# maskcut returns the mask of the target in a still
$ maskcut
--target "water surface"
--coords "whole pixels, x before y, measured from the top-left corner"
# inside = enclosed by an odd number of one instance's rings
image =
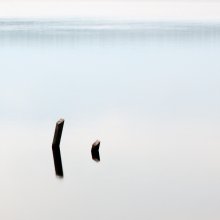
[[[1,106],[0,110],[1,130],[0,167],[2,178],[0,185],[0,217],[6,220],[55,219],[101,219],[110,220],[114,219],[139,220],[181,219],[198,220],[219,219],[220,185],[219,137],[220,123],[219,115],[220,109],[220,66],[219,62],[220,46],[220,25],[216,23],[136,23],[126,22],[69,20],[65,21],[21,20],[17,21],[1,19],[0,24],[0,64],[1,70],[0,93]],[[56,178],[53,161],[52,146],[53,135],[56,121],[62,117],[66,120],[60,146],[63,164],[64,178]],[[91,146],[97,138],[101,141],[99,164],[92,160]]]

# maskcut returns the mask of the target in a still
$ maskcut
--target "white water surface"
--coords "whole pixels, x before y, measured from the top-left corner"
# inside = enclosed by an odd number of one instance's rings
[[[220,24],[216,22],[137,22],[108,20],[108,21],[78,19],[63,20],[21,19],[0,19],[0,99],[1,103],[0,114],[1,143],[0,150],[0,171],[2,175],[0,186],[0,218],[6,220],[61,220],[111,219],[142,220],[220,220],[219,206],[220,194],[220,134],[220,95]],[[51,147],[55,123],[61,117],[65,119],[61,146],[64,174],[64,179],[56,178]],[[92,160],[90,151],[92,144],[97,138],[101,140],[100,153],[101,160],[98,164]]]

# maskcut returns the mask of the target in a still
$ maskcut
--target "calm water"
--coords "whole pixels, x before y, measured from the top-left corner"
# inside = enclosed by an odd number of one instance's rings
[[[6,220],[61,220],[87,220],[110,220],[114,219],[139,220],[220,220],[219,206],[220,200],[220,132],[220,24],[160,23],[129,23],[70,20],[69,21],[1,20],[0,25],[0,99],[1,103],[0,114],[1,125],[0,170],[2,176],[0,184],[0,218]],[[63,134],[60,146],[63,164],[64,178],[56,178],[51,148],[55,124],[60,117],[65,119]],[[100,139],[100,163],[93,161],[91,155],[91,146],[96,139]]]

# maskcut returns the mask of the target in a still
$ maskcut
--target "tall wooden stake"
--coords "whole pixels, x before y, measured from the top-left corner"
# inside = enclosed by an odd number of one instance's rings
[[[62,177],[63,177],[63,173],[62,162],[60,151],[60,144],[62,133],[63,128],[64,124],[64,119],[60,119],[56,124],[54,136],[52,146],[53,155],[54,161],[55,171],[57,176]]]

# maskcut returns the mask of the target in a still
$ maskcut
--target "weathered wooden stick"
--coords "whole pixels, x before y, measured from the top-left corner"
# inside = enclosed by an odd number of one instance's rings
[[[92,158],[94,161],[99,162],[100,160],[99,149],[100,145],[100,141],[98,139],[97,141],[93,143],[91,150]]]
[[[62,162],[60,151],[60,144],[62,133],[64,122],[63,118],[62,120],[61,118],[56,124],[55,130],[54,137],[52,145],[53,156],[54,160],[55,171],[57,176],[62,177],[63,177],[63,173]]]
[[[59,148],[61,138],[62,134],[63,127],[64,123],[64,119],[59,119],[61,120],[57,121],[55,129],[54,137],[53,141],[52,146],[53,149],[58,148]]]
[[[99,150],[100,145],[100,141],[98,140],[97,140],[93,143],[92,148],[94,150]]]

